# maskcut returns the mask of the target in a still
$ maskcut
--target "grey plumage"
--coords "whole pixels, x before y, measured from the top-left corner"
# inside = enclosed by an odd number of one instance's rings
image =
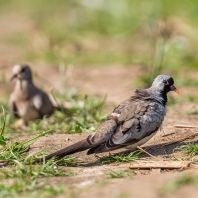
[[[147,141],[155,134],[162,124],[166,111],[165,107],[167,100],[167,94],[170,90],[179,93],[177,89],[174,86],[174,82],[172,77],[164,75],[159,75],[154,81],[151,87],[147,89],[137,89],[134,94],[128,99],[122,102],[119,106],[115,108],[111,114],[107,119],[95,133],[90,135],[85,139],[72,145],[62,149],[45,157],[46,161],[47,160],[53,157],[59,158],[69,154],[89,149],[88,154],[105,152],[114,150],[120,148],[125,148],[133,150],[138,146],[142,145]],[[38,162],[38,160],[34,162]]]
[[[34,120],[43,118],[43,116],[47,116],[52,114],[54,110],[54,108],[49,98],[46,93],[36,87],[33,82],[31,68],[27,65],[15,65],[13,68],[13,75],[11,79],[11,80],[15,78],[16,78],[16,82],[14,90],[11,95],[10,98],[9,102],[10,108],[12,112],[15,116],[23,119],[25,124],[27,124],[29,120]]]

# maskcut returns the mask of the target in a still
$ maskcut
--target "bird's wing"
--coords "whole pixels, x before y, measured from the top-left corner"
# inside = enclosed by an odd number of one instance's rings
[[[135,101],[137,100],[132,100],[127,102],[118,115],[118,124],[115,131],[114,132],[106,142],[105,144],[95,150],[94,152],[98,153],[103,152],[108,150],[106,149],[113,150],[115,149],[113,148],[121,147],[125,147],[125,146],[133,144],[150,135],[158,130],[162,123],[165,115],[165,107],[159,103],[149,100],[147,101],[143,100]],[[114,109],[118,112],[118,109]]]
[[[130,98],[127,100],[123,101],[120,105],[116,107],[112,113],[96,132],[91,136],[87,138],[90,143],[91,141],[91,144],[96,146],[96,150],[98,146],[102,144],[102,148],[104,145],[108,145],[111,140],[114,136],[118,138],[125,138],[124,133],[125,132],[132,126],[132,123],[129,123],[131,119],[135,118],[136,112],[139,113],[135,110],[138,110],[136,100],[133,99],[135,98]],[[95,152],[94,148],[93,148],[87,152],[89,153],[87,154],[91,154]],[[113,145],[117,148],[121,144],[117,143],[119,144],[115,144]],[[104,149],[106,148],[108,147],[104,147]],[[134,121],[133,119],[132,122]]]
[[[12,93],[9,100],[9,106],[12,113],[15,117],[19,118],[20,117],[18,111],[14,98],[14,96]]]
[[[43,91],[39,90],[38,89],[37,95],[36,93],[32,100],[34,106],[36,110],[40,113],[41,117],[45,115],[51,115],[53,112],[54,108],[48,96]]]

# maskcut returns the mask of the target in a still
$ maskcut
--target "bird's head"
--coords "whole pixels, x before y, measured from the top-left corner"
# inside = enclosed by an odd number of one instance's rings
[[[29,66],[25,64],[18,64],[14,66],[13,69],[13,75],[10,80],[11,81],[16,78],[16,79],[23,80],[30,80],[31,82],[32,78],[32,74],[31,70]]]
[[[178,89],[174,86],[174,82],[173,78],[167,75],[159,75],[154,79],[154,83],[153,81],[151,88],[158,92],[163,93],[161,94],[166,94],[170,91],[174,91],[179,94],[179,93]]]

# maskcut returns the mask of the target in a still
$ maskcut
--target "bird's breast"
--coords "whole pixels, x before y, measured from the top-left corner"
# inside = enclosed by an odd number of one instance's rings
[[[33,105],[32,106],[30,101],[20,101],[16,103],[18,111],[20,117],[27,121],[38,119],[40,118],[40,116],[39,112],[35,109]]]

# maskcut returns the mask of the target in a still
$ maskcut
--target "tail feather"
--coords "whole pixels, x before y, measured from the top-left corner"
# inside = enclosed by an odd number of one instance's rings
[[[48,160],[54,157],[58,159],[59,158],[61,158],[65,156],[65,155],[69,155],[77,152],[83,151],[92,147],[94,145],[89,144],[85,138],[84,140],[82,140],[69,146],[55,152],[48,155],[44,157],[45,160]],[[34,163],[42,162],[43,160],[43,158],[40,159],[36,160],[35,159]]]

